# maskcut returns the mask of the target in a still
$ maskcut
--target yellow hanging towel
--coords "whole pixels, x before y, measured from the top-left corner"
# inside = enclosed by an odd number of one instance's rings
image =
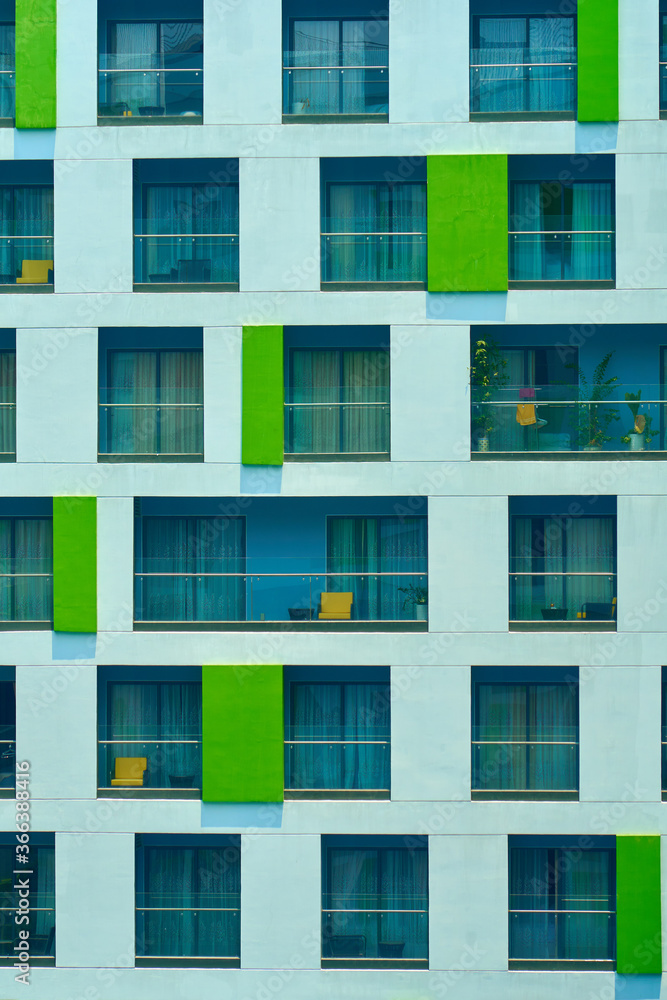
[[[535,404],[518,404],[517,406],[516,421],[522,426],[529,426],[537,423],[535,408]]]

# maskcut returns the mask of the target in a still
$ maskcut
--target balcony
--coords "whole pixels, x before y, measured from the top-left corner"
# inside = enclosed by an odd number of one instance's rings
[[[101,727],[100,735],[104,738],[98,739],[98,796],[106,797],[200,799],[202,786],[202,750],[201,733],[188,734],[187,738],[156,735],[151,739],[146,732],[136,738],[124,737],[119,739],[112,727]],[[134,762],[138,759],[143,762],[137,766]]]
[[[283,76],[283,123],[326,122],[388,122],[389,85],[388,76],[388,50],[369,52],[363,49],[356,52],[347,52],[349,64],[338,66],[329,64],[329,52],[316,52],[286,51],[284,55]],[[374,60],[375,65],[363,62],[353,63],[358,60]]]
[[[202,55],[165,58],[158,53],[144,54],[137,53],[111,54],[100,54],[98,120],[100,124],[162,124],[201,124],[203,112],[203,70]]]
[[[240,892],[230,893],[181,890],[172,892],[164,891],[138,892],[136,902],[136,931],[137,949],[136,966],[141,967],[165,967],[238,968],[240,964]]]
[[[31,833],[27,850],[21,851],[20,856],[26,863],[22,866],[17,866],[17,835],[3,834],[0,844],[0,880],[3,890],[0,906],[0,967],[12,967],[18,960],[17,954],[26,943],[19,938],[19,930],[21,926],[29,930],[30,967],[51,967],[55,966],[55,885],[54,834]],[[15,922],[19,912],[25,912],[20,906],[19,890],[15,868],[22,867],[28,883],[30,918],[29,925],[20,925]]]
[[[510,573],[510,630],[521,631],[541,630],[578,629],[589,631],[616,631],[617,624],[616,603],[617,584],[616,573],[604,572],[591,573],[571,571],[570,572]]]
[[[388,460],[390,453],[390,409],[389,384],[365,387],[343,386],[312,387],[308,389],[291,386],[286,387],[285,418],[285,456],[291,460],[314,461],[325,461],[331,458],[370,461]]]
[[[99,418],[100,437],[99,458],[103,461],[167,461],[190,462],[203,461],[203,405],[201,386],[194,387],[179,387],[172,390],[161,390],[162,401],[130,402],[129,398],[143,395],[147,397],[158,395],[157,391],[134,392],[117,387],[100,387]]]
[[[510,896],[509,926],[510,970],[535,971],[545,970],[572,971],[581,970],[612,971],[615,966],[616,912],[609,908],[609,897],[593,895],[589,897],[570,897],[570,908],[554,909],[518,909],[528,905],[521,896]]]
[[[362,290],[378,288],[389,290],[393,288],[418,290],[426,287],[427,237],[425,229],[420,231],[390,232],[365,232],[361,231],[335,232],[329,229],[321,235],[322,273],[322,290]],[[352,223],[355,231],[363,224],[360,219]],[[333,225],[333,220],[326,220],[329,225]]]
[[[15,724],[9,725],[0,725],[0,798],[15,798],[16,745]],[[15,708],[13,702],[13,690],[12,692],[12,709],[15,714]],[[0,684],[0,688],[5,685]]]
[[[394,969],[428,969],[428,900],[424,897],[409,895],[392,896],[392,904],[379,908],[377,899],[367,895],[347,896],[344,908],[336,908],[337,900],[333,894],[327,901],[331,904],[322,911],[322,968],[352,969],[357,968]]]
[[[151,291],[178,291],[180,286],[203,286],[202,290],[221,291],[239,291],[239,233],[169,234],[148,232],[150,220],[143,220],[141,234],[134,237],[135,285],[148,285]]]
[[[48,235],[26,235],[0,236],[0,291],[16,291],[34,293],[53,291],[54,279],[54,245],[53,234]]]
[[[570,120],[575,119],[577,91],[577,49],[566,47],[559,49],[473,49],[471,53],[470,76],[471,98],[471,120],[492,121],[525,120],[535,119]]]
[[[584,398],[601,394],[599,390],[588,391],[588,386],[556,384],[544,385],[471,386],[473,444],[478,450],[473,457],[477,459],[497,458],[507,454],[515,458],[543,459],[552,456],[561,460],[572,458],[591,460],[662,458],[665,454],[665,386],[632,383],[631,392],[616,379],[608,398]]]
[[[48,630],[52,628],[53,614],[53,568],[46,569],[46,562],[43,558],[26,556],[20,559],[0,558],[0,630]]]
[[[577,800],[579,796],[578,787],[579,760],[578,729],[571,727],[557,727],[539,726],[539,738],[529,738],[527,734],[509,734],[501,731],[494,733],[491,727],[474,727],[472,748],[473,783],[472,800],[522,799]]]
[[[362,738],[356,737],[343,726],[309,727],[306,733],[303,726],[292,726],[285,741],[285,797],[291,799],[390,799],[390,735],[386,727],[366,727]]]
[[[516,287],[530,287],[536,284],[554,283],[559,285],[565,282],[581,284],[586,287],[614,287],[615,269],[615,232],[610,229],[596,231],[579,231],[509,232],[509,280]]]

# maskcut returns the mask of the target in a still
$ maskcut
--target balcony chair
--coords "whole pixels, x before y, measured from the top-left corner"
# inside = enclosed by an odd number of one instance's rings
[[[321,592],[320,605],[318,611],[318,618],[321,620],[347,620],[351,619],[351,612],[353,600],[353,593],[349,592]]]
[[[576,613],[578,619],[603,620],[614,620],[616,616],[616,611],[617,599],[615,596],[610,603],[594,603],[588,602],[583,604],[580,611]]]
[[[16,278],[16,283],[40,284],[45,283],[53,283],[53,276],[54,260],[22,260],[22,275]]]
[[[211,259],[178,259],[177,281],[185,283],[205,283],[210,282],[212,264]]]
[[[111,781],[111,786],[134,787],[142,787],[144,783],[144,773],[147,767],[147,758],[143,757],[119,757],[115,759],[115,776]]]
[[[325,957],[338,958],[362,958],[366,956],[366,939],[365,935],[331,935],[326,939],[327,950],[330,954]]]

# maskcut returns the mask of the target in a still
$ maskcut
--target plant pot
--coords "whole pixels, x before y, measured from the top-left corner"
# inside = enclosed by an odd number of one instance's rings
[[[292,103],[292,114],[295,115],[305,114],[307,105],[305,101],[297,101]]]
[[[634,452],[645,450],[645,433],[630,432],[629,436],[630,440],[629,445],[629,450]]]
[[[477,439],[477,450],[480,452],[489,452],[489,440],[488,436],[482,436]]]
[[[598,446],[594,446],[590,445],[585,447],[584,446],[583,451],[588,452],[601,452],[602,448]]]
[[[428,605],[425,603],[419,603],[415,605],[415,620],[420,621],[426,621],[428,617]]]

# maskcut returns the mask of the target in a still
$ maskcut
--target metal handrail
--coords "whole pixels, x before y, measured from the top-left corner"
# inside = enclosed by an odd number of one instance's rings
[[[0,239],[4,240],[17,239],[36,240],[40,239],[49,240],[53,240],[55,235],[51,234],[36,234],[30,235],[8,234],[0,234]]]
[[[510,571],[508,576],[528,576],[532,577],[537,576],[594,576],[617,577],[617,571],[569,571],[545,570],[543,571]]]
[[[367,745],[376,745],[387,746],[391,743],[389,739],[381,740],[327,739],[317,739],[305,740],[287,739],[283,741],[286,746],[297,745]]]
[[[238,238],[240,233],[180,233],[176,234],[170,233],[134,233],[135,238],[151,237],[152,238],[209,238],[213,237],[222,238]]]
[[[560,231],[552,230],[521,230],[519,231],[509,231],[508,235],[589,235],[598,234],[611,236],[615,234],[615,230],[564,230]]]
[[[390,400],[385,401],[373,402],[343,402],[337,401],[315,402],[284,402],[285,408],[290,407],[330,407],[365,406],[363,407],[380,406],[385,407],[390,405]],[[118,404],[121,405],[134,405],[132,404]],[[193,405],[202,405],[200,404],[190,404]]]
[[[169,576],[179,577],[184,576],[191,576],[236,577],[246,579],[254,578],[259,579],[274,577],[278,578],[291,577],[303,579],[307,577],[332,577],[337,578],[342,576],[347,577],[388,576],[392,577],[401,576],[427,576],[426,571],[397,571],[391,572],[375,571],[355,572],[343,570],[336,572],[269,573],[225,573],[201,571],[185,572],[135,572],[135,576],[156,576],[160,577]]]
[[[179,745],[184,744],[200,745],[202,742],[202,738],[196,739],[176,739],[156,737],[144,737],[146,738],[108,739],[98,739],[98,746],[136,744],[160,743],[175,744]],[[0,741],[11,743],[16,741]]]
[[[500,745],[512,745],[525,746],[540,745],[553,746],[557,745],[570,746],[579,746],[579,740],[541,740],[537,739],[527,740],[515,740],[497,739],[495,740],[472,740],[472,745],[489,745],[493,746]]]
[[[158,74],[163,73],[203,73],[203,64],[201,67],[181,68],[171,68],[163,67],[155,68],[131,67],[117,68],[119,67],[98,68],[98,73],[137,73],[141,72]]]
[[[552,914],[599,914],[616,915],[616,910],[607,909],[593,910],[577,909],[573,910],[559,909],[510,909],[508,913],[513,914],[523,913]]]
[[[177,408],[190,407],[194,407],[203,408],[203,401],[193,403],[187,402],[179,403],[147,402],[125,403],[102,402],[98,403],[98,407],[127,407],[134,408],[139,407],[144,408],[151,407],[156,409],[160,408],[179,407]],[[16,405],[14,404],[0,404],[0,405]]]
[[[415,235],[422,236],[427,236],[427,231],[408,231],[404,232],[394,231],[384,231],[380,232],[362,231],[355,232],[351,231],[337,232],[330,231],[328,232],[321,232],[320,236],[346,236],[350,235],[359,236],[400,236],[404,235],[413,236]]]
[[[470,69],[490,67],[496,68],[505,68],[543,66],[577,66],[577,60],[570,60],[561,62],[533,62],[527,63],[514,61],[510,61],[501,63],[470,63]]]

